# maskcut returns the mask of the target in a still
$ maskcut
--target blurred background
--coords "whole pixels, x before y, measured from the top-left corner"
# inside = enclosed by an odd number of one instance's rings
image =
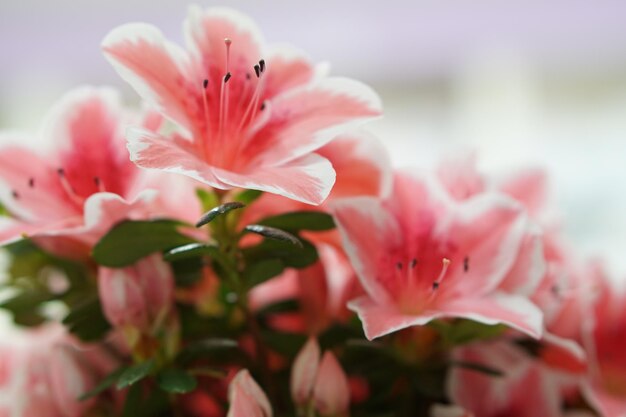
[[[256,19],[268,42],[288,42],[308,52],[314,60],[332,62],[332,73],[359,79],[373,86],[381,94],[387,115],[369,126],[388,146],[396,166],[432,166],[440,156],[465,150],[476,150],[481,168],[494,174],[514,167],[543,166],[551,175],[554,195],[564,214],[564,228],[584,254],[604,257],[615,276],[626,276],[626,63],[626,3],[622,0],[581,1],[575,0],[531,1],[527,0],[423,1],[269,1],[240,0],[218,3],[238,8]],[[32,0],[0,1],[0,128],[36,132],[47,109],[65,90],[82,83],[116,85],[122,89],[131,103],[138,98],[120,79],[100,54],[99,41],[115,26],[135,20],[156,24],[173,41],[182,42],[182,22],[186,13],[186,3],[179,0],[36,1]],[[204,6],[219,4],[205,1]]]

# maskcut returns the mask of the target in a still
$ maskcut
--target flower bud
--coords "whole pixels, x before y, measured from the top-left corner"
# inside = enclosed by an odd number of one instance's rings
[[[229,398],[230,406],[227,417],[272,417],[272,408],[266,395],[250,375],[248,371],[244,369],[238,372],[231,382],[229,388]]]
[[[112,325],[116,327],[130,326],[146,332],[156,323],[164,319],[173,301],[173,289],[174,285],[172,274],[168,267],[157,255],[139,260],[134,266],[120,269],[101,268],[98,277],[99,292],[105,316]]]
[[[316,378],[313,390],[313,399],[316,409],[322,417],[326,417],[347,416],[350,402],[350,391],[347,377],[341,366],[333,353],[327,350],[323,355]]]
[[[298,354],[293,364],[290,383],[291,395],[294,403],[298,406],[303,406],[310,400],[318,369],[321,353],[320,348],[315,338],[311,337]]]

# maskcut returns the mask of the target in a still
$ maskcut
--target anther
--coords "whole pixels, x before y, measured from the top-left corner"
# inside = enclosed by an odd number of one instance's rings
[[[417,263],[417,259],[415,258],[413,258],[410,262],[410,268],[412,269],[416,267]]]
[[[231,75],[228,71],[224,77],[224,84],[226,84],[230,79]]]
[[[265,69],[265,63],[264,59],[261,59],[259,62],[260,72],[263,73]]]
[[[208,86],[209,81],[208,79],[204,79],[203,83],[203,87],[205,90]]]
[[[463,260],[463,268],[464,272],[468,272],[469,268],[469,257],[466,256]]]
[[[28,184],[30,188],[34,188],[35,182],[34,178],[29,178],[28,183]]]
[[[402,270],[403,266],[401,262],[397,262],[396,264],[396,268],[399,270]]]
[[[254,65],[254,68],[256,76],[258,79],[260,76],[260,67],[257,63],[257,65]]]
[[[16,190],[12,190],[12,195],[14,199],[19,199],[20,195],[19,194]]]
[[[250,73],[246,73],[245,78],[246,76],[246,80],[250,80],[251,78],[251,77]]]
[[[435,282],[437,281],[433,282],[432,287],[433,290],[437,290],[438,289],[440,284],[438,283],[440,282]]]
[[[58,168],[57,170],[57,174],[62,177],[65,175],[64,169],[62,168]]]
[[[262,111],[266,108],[266,104],[265,101],[261,104],[260,109]]]

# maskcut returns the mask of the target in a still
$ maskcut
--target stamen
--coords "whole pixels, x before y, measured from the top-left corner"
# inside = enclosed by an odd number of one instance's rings
[[[257,65],[254,65],[254,68],[256,76],[258,79],[260,76],[260,67],[257,63]]]
[[[78,196],[73,188],[67,179],[63,168],[59,168],[57,171],[61,185],[68,196],[72,201],[79,205],[83,205],[83,200]]]
[[[417,263],[417,259],[415,258],[414,258],[410,261],[410,265],[409,263],[411,269],[413,269],[416,267]]]
[[[245,78],[246,76],[246,80],[250,80],[251,78],[251,77],[250,73],[246,73]]]
[[[15,190],[12,190],[12,195],[14,199],[19,199],[20,197],[19,193]]]
[[[229,38],[225,38],[224,41],[226,48],[226,71],[228,74],[229,70],[230,52],[230,47],[232,43],[232,40]]]
[[[34,178],[29,178],[28,183],[28,184],[30,188],[34,188],[35,182]]]
[[[230,79],[231,78],[231,74],[229,71],[224,78],[224,83],[227,83]]]
[[[463,260],[463,268],[464,272],[468,272],[469,270],[469,258],[467,255]]]
[[[433,282],[432,287],[433,290],[437,290],[438,289],[440,284],[438,283],[440,282]]]
[[[448,259],[443,257],[442,262],[442,269],[439,275],[433,284],[433,288],[435,289],[439,287],[439,285],[443,280],[450,264],[452,262]]]
[[[211,137],[211,125],[209,116],[208,105],[207,90],[209,83],[209,79],[204,79],[202,84],[203,86],[202,94],[203,108],[204,117],[206,125],[206,129],[205,133],[207,138]],[[203,147],[202,152],[204,153],[205,159],[208,159],[208,146],[204,146]],[[206,144],[208,145],[208,139]]]
[[[97,176],[93,178],[95,184],[98,189],[99,192],[102,192],[106,191],[104,187],[104,185],[99,177],[97,177]]]
[[[399,270],[402,270],[403,268],[403,264],[401,262],[397,262],[396,264],[396,268]]]
[[[263,111],[266,107],[266,103],[265,101],[261,104],[260,111]]]
[[[265,69],[265,63],[264,59],[261,59],[259,62],[260,72],[263,73]]]

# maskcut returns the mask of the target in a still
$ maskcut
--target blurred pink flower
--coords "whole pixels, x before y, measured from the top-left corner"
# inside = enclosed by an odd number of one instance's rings
[[[448,376],[447,385],[448,394],[453,403],[459,405],[476,416],[485,417],[538,417],[564,417],[561,407],[561,386],[558,376],[544,367],[542,363],[534,359],[520,349],[505,341],[479,343],[459,349],[453,354],[454,360],[483,365],[504,372],[503,376],[488,375],[474,370],[453,367]],[[450,415],[464,416],[464,413]],[[442,417],[447,414],[436,414]]]
[[[9,401],[5,403],[0,398],[0,415],[3,409],[7,415],[47,417],[80,417],[96,403],[97,397],[82,402],[78,399],[81,395],[94,388],[97,382],[116,367],[116,361],[98,346],[88,346],[80,343],[67,333],[61,325],[49,324],[36,329],[23,331],[9,340],[4,340],[0,346],[0,390]]]
[[[164,137],[148,130],[134,129],[128,133],[128,146],[133,161],[140,166],[183,174],[216,188],[227,189],[239,187],[266,191],[311,204],[319,204],[325,199],[333,186],[335,175],[329,161],[314,152],[343,130],[356,123],[381,114],[381,104],[376,94],[363,84],[347,79],[325,77],[301,54],[292,50],[265,48],[258,29],[249,18],[229,9],[191,7],[184,26],[188,52],[165,40],[158,28],[145,24],[130,24],[114,29],[103,41],[104,54],[124,79],[148,102],[157,106],[164,115],[179,125],[185,132]]]
[[[529,226],[522,208],[511,199],[495,194],[483,194],[467,201],[453,202],[437,183],[405,174],[397,174],[392,197],[384,200],[370,197],[347,198],[333,203],[333,212],[348,255],[367,294],[348,304],[360,316],[367,338],[372,339],[411,326],[424,324],[436,318],[461,317],[489,324],[503,323],[538,338],[542,331],[542,315],[538,308],[525,297],[500,291],[498,287],[509,274],[521,275],[515,280],[532,279],[535,267],[533,262],[518,263]]]
[[[626,293],[623,288],[617,288],[606,280],[596,283],[599,290],[599,295],[596,300],[593,315],[592,331],[588,338],[587,348],[591,364],[590,373],[585,391],[588,400],[603,417],[622,417],[626,415],[626,356],[624,352],[626,345]]]
[[[45,153],[40,149],[36,152],[17,145],[4,145],[0,150],[0,179],[5,191],[2,201],[12,215],[11,220],[3,219],[0,228],[0,242],[7,243],[26,235],[34,238],[38,244],[57,254],[76,258],[87,256],[90,247],[115,223],[126,218],[144,218],[171,210],[173,205],[160,202],[156,190],[143,190],[149,186],[165,186],[168,181],[150,179],[130,162],[123,146],[125,125],[131,118],[140,119],[122,108],[117,92],[108,88],[82,87],[67,93],[50,113],[43,131],[43,146],[51,148]],[[148,112],[143,117],[144,127],[155,130],[161,124],[161,116]],[[182,208],[181,199],[189,207],[176,212],[186,219],[183,210],[194,211],[194,202],[190,201],[191,191],[187,191],[185,197],[176,201]],[[181,183],[176,192],[180,198],[181,190],[192,190]],[[11,141],[11,137],[5,137],[3,142]]]

